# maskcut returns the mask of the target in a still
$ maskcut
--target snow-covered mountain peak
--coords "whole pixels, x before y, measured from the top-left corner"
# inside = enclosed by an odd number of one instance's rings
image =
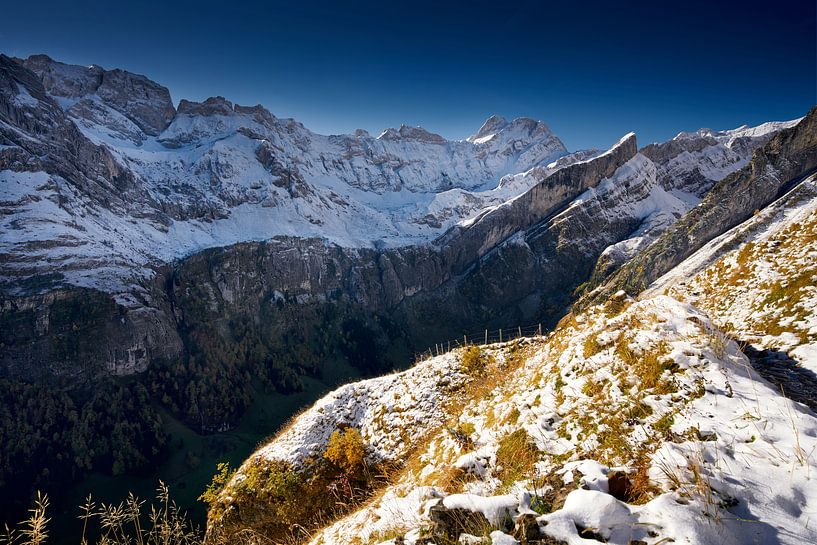
[[[86,95],[94,93],[101,82],[101,75],[104,70],[100,66],[92,65],[87,67],[75,65],[70,65],[56,61],[43,54],[31,56],[24,60],[19,61],[41,77],[44,87],[54,96],[68,98],[80,98]]]
[[[107,70],[95,65],[87,67],[66,64],[56,61],[45,55],[33,55],[21,62],[24,66],[39,76],[47,92],[55,98],[64,99],[59,101],[66,110],[73,108],[76,117],[99,119],[102,115],[97,103],[101,103],[125,117],[146,135],[155,136],[167,127],[176,114],[168,89],[144,76],[119,69]]]
[[[466,141],[476,144],[484,144],[498,138],[505,141],[517,139],[539,138],[553,134],[547,124],[541,121],[526,117],[515,118],[511,122],[505,117],[494,115],[487,119],[476,134],[467,138]]]
[[[699,141],[702,139],[713,139],[731,148],[735,142],[742,138],[760,138],[767,137],[783,129],[793,127],[803,118],[799,118],[794,120],[766,122],[756,126],[743,125],[734,129],[722,130],[715,130],[708,128],[702,128],[696,131],[687,131],[681,132],[672,140],[677,141]]]
[[[467,140],[471,142],[475,142],[483,139],[492,137],[494,133],[500,130],[508,124],[507,119],[501,116],[495,115],[491,115],[483,124],[475,135],[470,136]]]
[[[346,247],[392,247],[430,242],[451,228],[522,195],[556,170],[598,156],[596,150],[571,154],[545,123],[529,118],[489,117],[475,137],[450,141],[423,128],[402,125],[375,138],[363,129],[348,135],[325,136],[312,132],[296,120],[276,117],[262,106],[241,106],[219,95],[200,102],[181,100],[176,111],[167,89],[143,77],[118,70],[67,65],[41,55],[23,61],[7,58],[0,66],[0,82],[9,81],[9,131],[1,133],[0,165],[9,163],[8,178],[17,181],[4,200],[17,204],[5,223],[17,233],[0,252],[19,253],[20,265],[5,276],[52,269],[54,261],[72,263],[64,278],[73,283],[115,290],[125,287],[120,281],[145,264],[173,260],[210,247],[281,236],[320,237]],[[747,162],[753,149],[769,136],[741,138],[744,143],[732,150],[713,136],[696,136],[649,147],[642,152],[657,165],[657,182],[668,191],[678,189],[699,196],[710,186]],[[82,175],[77,175],[70,149],[35,151],[21,138],[35,138],[83,147]],[[32,177],[18,172],[34,172],[17,157],[24,149],[33,158],[48,155],[52,162]],[[94,271],[113,254],[121,265],[110,266],[108,278]],[[49,243],[55,230],[68,234],[65,245]],[[104,192],[94,186],[101,177],[111,182]],[[628,134],[614,148],[630,143]],[[51,208],[51,197],[62,203]],[[41,125],[30,131],[32,119]]]

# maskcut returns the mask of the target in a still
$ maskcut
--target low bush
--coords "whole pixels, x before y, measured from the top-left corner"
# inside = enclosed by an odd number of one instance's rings
[[[258,457],[243,466],[238,477],[232,480],[228,490],[220,491],[209,512],[211,524],[208,537],[216,543],[243,544],[256,543],[259,535],[274,543],[299,543],[307,541],[312,532],[349,512],[369,498],[384,481],[383,468],[367,465],[365,460],[366,448],[359,430],[352,427],[333,431],[325,450],[320,456],[308,459],[297,468],[286,462]],[[219,487],[229,473],[220,467],[220,473],[214,478],[215,488]],[[247,528],[252,528],[252,535],[247,534]]]
[[[324,454],[324,458],[333,464],[344,473],[350,476],[358,476],[362,474],[365,464],[365,446],[360,432],[355,428],[348,428],[345,430],[338,430],[334,431],[329,440],[327,448]]]
[[[483,353],[480,347],[471,345],[464,348],[461,355],[462,369],[467,375],[474,377],[483,376],[486,372],[487,362],[487,358]]]

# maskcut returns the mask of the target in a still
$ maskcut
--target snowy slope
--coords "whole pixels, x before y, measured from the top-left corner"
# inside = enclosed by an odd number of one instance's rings
[[[247,465],[283,460],[297,467],[324,450],[332,431],[350,426],[360,429],[371,463],[397,463],[404,468],[360,508],[312,534],[311,544],[525,543],[587,543],[792,544],[817,542],[817,497],[811,482],[817,468],[817,374],[817,291],[817,178],[809,177],[745,223],[715,239],[654,284],[637,302],[620,293],[604,304],[565,318],[550,336],[480,347],[488,371],[473,374],[461,350],[428,360],[403,373],[350,385],[328,395],[253,456]],[[635,179],[654,179],[655,164],[638,154],[612,177],[574,201],[563,214],[603,195],[614,195]],[[630,214],[647,217],[656,210],[683,210],[689,202],[664,189],[647,191],[649,198],[629,199]],[[232,484],[224,494],[240,511],[244,497],[232,495]]]
[[[805,367],[817,374],[817,255],[817,179],[813,176],[801,183],[787,194],[743,224],[713,240],[654,284],[650,292],[664,291],[691,301],[707,311],[718,324],[732,335],[761,349],[774,349],[788,354]]]
[[[402,375],[352,384],[320,401],[254,456],[285,459],[296,464],[323,448],[332,429],[348,425],[359,426],[374,463],[384,457],[407,462],[404,470],[369,503],[314,535],[312,544],[437,542],[446,531],[470,543],[518,543],[523,533],[577,545],[592,539],[625,545],[638,541],[652,545],[669,542],[697,544],[806,543],[817,541],[817,528],[808,522],[817,514],[817,496],[810,481],[817,466],[817,417],[804,406],[783,397],[776,388],[758,377],[736,343],[727,340],[700,310],[669,297],[656,295],[639,302],[620,299],[566,320],[550,337],[484,347],[489,363],[488,374],[469,378],[458,357],[447,354],[422,363]],[[432,368],[442,377],[464,377],[463,400],[450,403],[440,416],[440,393],[428,375]],[[466,537],[456,529],[457,521],[480,514],[488,521],[478,536]],[[391,436],[415,437],[412,451],[398,441],[375,442]],[[622,476],[613,469],[629,472],[627,493],[621,494]],[[405,401],[406,381],[416,380],[409,401]],[[509,440],[524,437],[528,447]]]

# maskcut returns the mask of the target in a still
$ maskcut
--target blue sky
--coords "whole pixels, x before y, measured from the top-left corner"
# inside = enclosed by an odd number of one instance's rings
[[[725,2],[690,0],[671,2],[512,2],[397,0],[373,2],[245,1],[147,2],[78,1],[5,3],[0,21],[0,51],[17,57],[42,52],[64,62],[119,67],[146,75],[170,88],[174,101],[220,95],[242,104],[263,104],[277,116],[294,117],[319,133],[342,133],[361,127],[374,133],[399,124],[421,125],[452,139],[474,133],[485,118],[495,113],[508,117],[527,116],[546,121],[571,149],[608,146],[629,130],[637,133],[641,145],[702,127],[722,128],[799,117],[817,102],[817,52],[814,0]]]

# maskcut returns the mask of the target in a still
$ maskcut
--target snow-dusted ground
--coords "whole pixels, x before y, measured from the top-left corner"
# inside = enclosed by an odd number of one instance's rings
[[[312,544],[395,543],[395,534],[412,544],[431,529],[430,509],[437,504],[484,514],[493,527],[468,541],[476,543],[517,543],[510,530],[501,531],[503,518],[531,513],[544,534],[572,545],[592,543],[578,534],[590,530],[610,543],[626,545],[638,540],[651,545],[670,542],[696,544],[817,543],[817,490],[811,481],[817,469],[817,417],[803,405],[789,400],[755,374],[745,356],[695,307],[666,296],[655,295],[639,302],[623,301],[620,307],[596,307],[563,323],[550,337],[484,347],[492,362],[487,376],[469,379],[462,371],[457,353],[433,358],[404,373],[347,386],[323,399],[255,455],[295,461],[324,447],[331,431],[340,425],[357,425],[370,446],[371,459],[412,460],[398,478],[364,507],[314,535]],[[637,503],[626,503],[610,494],[608,476],[612,467],[650,476],[652,486]],[[536,448],[536,462],[519,475],[503,465],[516,463],[500,452],[507,438],[521,429]],[[552,512],[537,511],[537,500],[564,483],[565,502]],[[449,406],[440,401],[451,394],[452,377],[466,382],[453,388],[467,397]],[[660,365],[656,376],[644,371],[644,360]],[[449,430],[465,430],[469,441],[458,440]],[[443,379],[446,389],[435,387]]]
[[[480,535],[459,535],[460,543],[518,543],[525,524],[553,540],[578,545],[598,540],[625,545],[674,543],[705,544],[817,543],[817,489],[810,483],[817,468],[817,417],[808,407],[784,397],[778,388],[760,377],[731,335],[744,339],[754,334],[764,346],[786,347],[806,366],[813,364],[815,328],[814,258],[817,254],[817,186],[812,178],[741,226],[714,241],[657,282],[638,302],[618,293],[606,304],[566,318],[551,336],[482,347],[486,373],[470,375],[459,351],[425,361],[405,372],[345,386],[318,402],[254,455],[248,464],[282,460],[296,466],[324,451],[332,431],[350,426],[360,429],[371,463],[404,464],[404,469],[368,503],[313,535],[311,544],[427,543],[439,529],[439,510],[479,513],[489,522]],[[553,222],[577,208],[602,204],[600,213],[640,219],[640,226],[629,239],[607,249],[626,259],[700,201],[700,183],[681,188],[663,181],[667,167],[695,169],[721,152],[730,159],[721,161],[719,177],[742,166],[728,147],[745,145],[744,137],[766,128],[702,134],[718,143],[689,152],[682,143],[694,136],[681,134],[673,144],[684,150],[662,165],[647,157],[656,149],[637,154],[608,179],[576,198]],[[611,478],[621,482],[620,471],[627,473],[631,489],[625,498],[613,489]],[[535,172],[504,178],[504,185]],[[240,469],[233,483],[244,479]],[[223,496],[232,499],[229,485]]]
[[[333,432],[340,427],[353,427],[358,429],[369,448],[370,459],[374,461],[398,460],[407,454],[418,437],[439,423],[445,416],[444,405],[468,378],[459,368],[454,352],[420,363],[407,371],[345,385],[332,392],[320,400],[270,443],[256,452],[254,456],[297,464],[312,456],[321,454]],[[410,436],[406,436],[406,430],[411,430]]]
[[[677,267],[655,282],[648,293],[666,292],[688,300],[706,310],[716,323],[735,337],[763,348],[785,351],[803,366],[817,373],[817,177],[811,176],[751,219],[710,242]]]

